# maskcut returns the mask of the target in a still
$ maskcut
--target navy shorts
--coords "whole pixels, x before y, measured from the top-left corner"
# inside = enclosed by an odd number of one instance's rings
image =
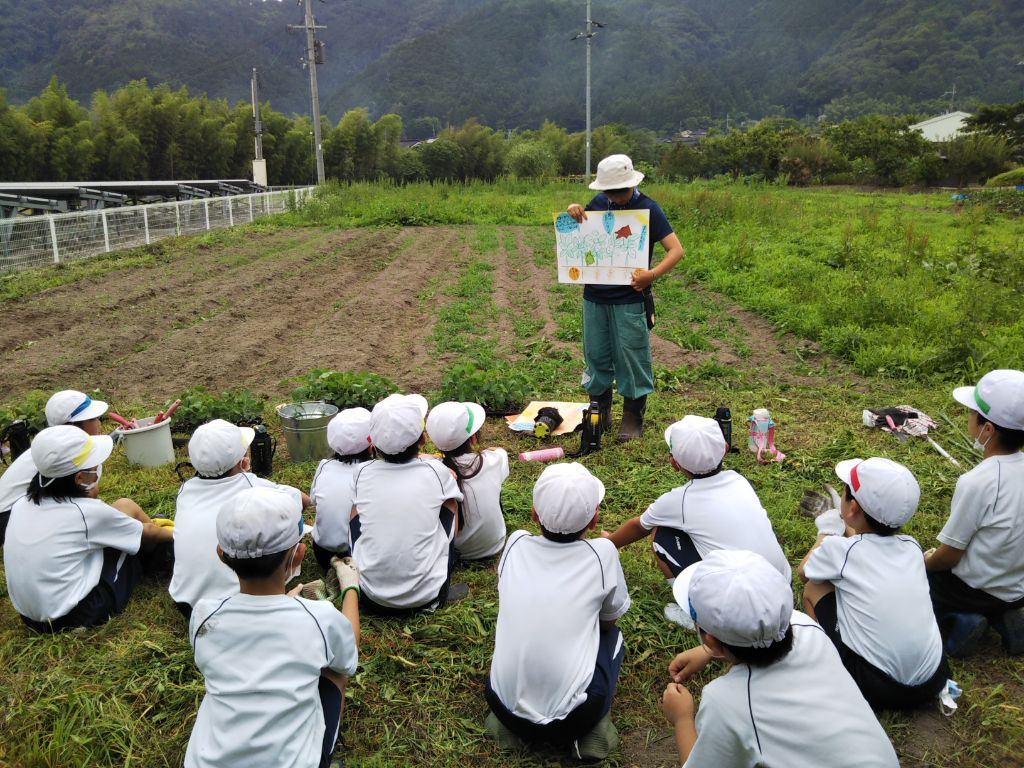
[[[338,550],[330,550],[320,546],[316,541],[312,541],[312,547],[315,558],[322,571],[326,574],[331,568],[330,562],[333,557],[345,558],[351,555],[351,550],[348,545],[344,545]]]
[[[984,591],[971,587],[950,571],[929,571],[928,578],[933,609],[938,618],[950,613],[974,613],[981,614],[991,621],[997,620],[1006,612],[1024,606],[1024,598],[1011,602],[1006,602]],[[940,629],[944,622],[940,621]]]
[[[689,566],[702,560],[700,555],[688,534],[681,530],[667,527],[657,527],[655,531],[652,547],[657,557],[667,565],[675,577]]]
[[[545,724],[538,724],[519,717],[506,708],[492,688],[489,676],[485,690],[485,697],[489,706],[500,722],[521,738],[531,743],[568,743],[580,738],[591,731],[610,711],[624,657],[624,648],[621,631],[616,627],[601,632],[593,679],[586,690],[586,700],[562,719],[551,721]]]
[[[951,673],[944,653],[935,672],[924,684],[908,685],[900,683],[853,651],[842,640],[838,626],[836,592],[830,592],[821,598],[814,608],[817,620],[838,651],[843,664],[872,708],[876,710],[901,710],[917,708],[933,700],[944,687]]]
[[[40,622],[22,616],[23,623],[36,631],[50,633],[80,627],[94,627],[106,623],[113,615],[120,614],[126,606],[141,574],[141,568],[137,557],[113,548],[105,548],[103,566],[98,584],[67,614],[49,622]]]
[[[325,725],[325,731],[319,768],[329,768],[339,733],[342,708],[342,694],[340,690],[330,679],[320,676],[318,686],[318,692],[321,703]]]
[[[451,583],[452,574],[458,561],[458,555],[455,545],[456,532],[454,527],[456,515],[446,507],[442,507],[439,514],[441,524],[449,540],[447,571],[446,578],[440,589],[437,597],[423,605],[410,608],[396,608],[382,605],[374,601],[362,592],[360,596],[360,606],[363,611],[381,616],[407,616],[422,610],[443,606],[447,601]],[[350,521],[350,540],[353,548],[361,535],[361,525],[358,515]]]

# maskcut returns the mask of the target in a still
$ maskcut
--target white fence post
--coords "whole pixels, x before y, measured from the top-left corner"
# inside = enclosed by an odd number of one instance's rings
[[[60,260],[54,216],[52,214],[47,216],[51,238],[51,242],[53,255],[53,260],[55,264],[59,264]]]
[[[225,197],[224,199],[227,206],[229,217],[229,227],[234,227],[233,214],[233,209],[232,202],[230,197]]]
[[[204,197],[203,201],[205,217],[206,229],[210,231],[210,226],[209,209],[208,200]]]
[[[145,234],[145,242],[148,246],[151,242],[150,237],[150,233],[148,219],[148,209],[144,206],[142,209],[143,215]]]
[[[101,209],[101,213],[102,227],[103,231],[105,252],[108,253],[111,251],[110,245],[108,223],[107,213],[105,209]]]
[[[250,222],[254,221],[254,207],[253,196],[251,193],[248,198],[250,218]]]
[[[181,204],[180,201],[175,201],[176,227],[176,235],[181,235],[181,225],[180,208]]]

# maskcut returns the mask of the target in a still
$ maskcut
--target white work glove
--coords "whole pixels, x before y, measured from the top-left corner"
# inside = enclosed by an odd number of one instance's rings
[[[824,488],[831,500],[833,509],[838,510],[841,508],[841,498],[835,488],[829,484],[825,484]]]
[[[342,600],[348,589],[356,589],[357,593],[359,592],[359,574],[358,567],[355,561],[352,557],[339,558],[333,556],[331,563],[339,582],[339,589]]]
[[[846,526],[842,519],[838,509],[831,509],[822,513],[815,518],[815,525],[820,535],[843,535],[846,530]]]

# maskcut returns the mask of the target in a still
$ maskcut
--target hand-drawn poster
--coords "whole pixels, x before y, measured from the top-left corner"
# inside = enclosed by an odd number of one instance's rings
[[[635,271],[648,268],[649,210],[623,210],[618,211],[589,211],[587,218],[580,224],[566,212],[554,213],[559,283],[582,284],[629,285]]]

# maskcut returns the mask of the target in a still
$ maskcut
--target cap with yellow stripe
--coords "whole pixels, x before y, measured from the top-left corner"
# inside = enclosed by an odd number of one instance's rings
[[[70,425],[63,425],[48,428],[41,431],[32,442],[31,451],[32,458],[38,472],[41,476],[50,480],[73,475],[80,471],[94,468],[105,461],[113,451],[113,442],[109,436],[102,435],[92,436],[77,427]]]

